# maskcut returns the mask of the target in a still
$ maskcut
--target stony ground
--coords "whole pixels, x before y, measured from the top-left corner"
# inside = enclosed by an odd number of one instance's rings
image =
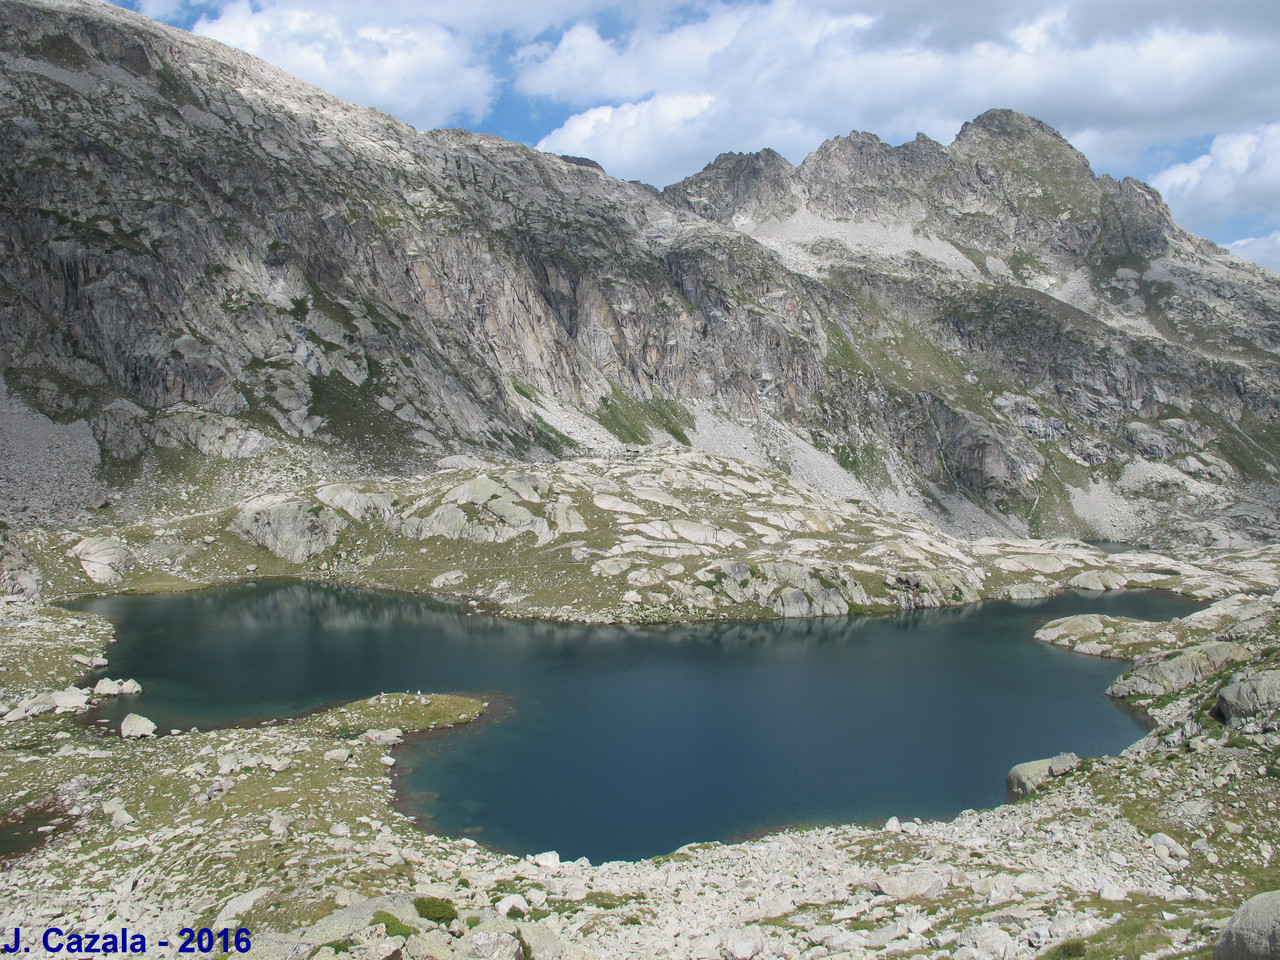
[[[334,481],[329,467],[294,449],[270,459],[215,460],[173,453],[155,476],[138,476],[112,503],[75,527],[27,526],[13,532],[3,561],[11,580],[21,570],[47,598],[113,590],[171,590],[261,576],[282,576],[432,592],[477,601],[495,613],[596,622],[830,615],[1046,596],[1065,588],[1100,589],[1140,586],[1176,589],[1206,599],[1280,587],[1280,546],[1231,551],[1180,550],[1176,558],[1150,551],[1111,555],[1075,540],[958,539],[926,521],[881,510],[853,499],[835,499],[780,471],[675,445],[539,464],[450,456],[428,475]]]
[[[250,928],[256,954],[324,960],[446,957],[631,958],[942,956],[1192,956],[1205,953],[1221,921],[1250,893],[1276,887],[1277,722],[1272,714],[1226,716],[1216,710],[1219,687],[1250,691],[1275,672],[1280,549],[1110,553],[1073,540],[954,539],[931,524],[824,494],[777,470],[682,447],[654,447],[534,465],[456,456],[421,477],[334,479],[335,470],[294,447],[275,457],[213,460],[167,451],[132,478],[116,478],[112,503],[56,526],[51,516],[0,532],[0,577],[10,597],[0,609],[0,767],[7,824],[38,824],[47,841],[0,869],[4,924],[88,930],[123,924],[169,942],[183,926]],[[391,695],[265,726],[130,739],[78,715],[112,690],[109,623],[47,604],[93,592],[181,590],[265,575],[434,592],[502,613],[584,621],[806,616],[1047,595],[1066,588],[1166,587],[1217,603],[1169,625],[1084,615],[1047,625],[1039,638],[1087,653],[1138,660],[1113,690],[1149,712],[1159,729],[1121,758],[1086,760],[1057,778],[1032,770],[1033,792],[1019,803],[938,822],[794,830],[738,845],[700,844],[643,863],[562,863],[552,854],[517,860],[463,840],[428,836],[393,807],[394,745],[400,737],[473,718],[484,705],[442,695]]]
[[[640,863],[561,863],[553,853],[521,859],[490,852],[472,841],[426,835],[392,807],[393,744],[406,733],[466,721],[484,705],[451,697],[390,694],[272,725],[127,740],[76,715],[99,697],[76,682],[110,672],[110,625],[23,599],[5,604],[0,625],[0,771],[10,819],[42,817],[48,840],[0,870],[4,927],[98,930],[120,926],[171,942],[182,926],[245,927],[253,932],[255,954],[324,960],[401,957],[859,957],[889,955],[971,958],[1024,956],[1205,957],[1224,919],[1250,894],[1279,887],[1280,724],[1274,711],[1223,715],[1226,694],[1276,674],[1278,598],[1258,592],[1232,596],[1176,623],[1151,626],[1113,618],[1075,617],[1046,626],[1040,638],[1090,652],[1141,657],[1122,681],[1160,722],[1156,731],[1120,757],[1085,760],[1058,778],[1046,775],[1027,799],[989,811],[966,811],[949,822],[908,822],[789,831],[737,845],[701,844]],[[1230,644],[1234,657],[1206,673],[1203,650]],[[1172,687],[1156,697],[1150,683]],[[1201,583],[1197,567],[1185,585]]]

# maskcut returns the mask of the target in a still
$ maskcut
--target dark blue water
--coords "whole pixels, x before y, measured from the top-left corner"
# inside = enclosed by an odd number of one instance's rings
[[[415,741],[398,752],[401,798],[426,826],[523,854],[547,849],[598,860],[654,856],[691,841],[729,839],[788,824],[943,816],[1003,801],[1004,775],[1011,764],[1070,750],[1085,756],[1115,753],[1146,732],[1138,717],[1103,694],[1125,665],[1036,644],[1032,632],[1048,619],[1086,611],[1162,620],[1185,615],[1202,606],[1177,595],[1144,591],[1068,595],[1034,603],[997,602],[899,616],[648,627],[597,627],[487,618],[403,595],[294,584],[264,585],[167,596],[101,598],[78,605],[115,620],[121,640],[109,650],[111,677],[136,677],[147,692],[112,704],[113,716],[141,711],[165,729],[215,726],[294,714],[329,703],[395,690],[482,693],[495,704],[491,719]]]

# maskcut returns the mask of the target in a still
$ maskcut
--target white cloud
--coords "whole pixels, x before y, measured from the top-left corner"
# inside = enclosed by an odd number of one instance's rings
[[[167,20],[181,15],[185,9],[185,0],[138,0],[137,7],[138,11],[151,18],[161,20]]]
[[[556,44],[540,43],[525,46],[517,53],[515,87],[521,93],[551,97],[570,104],[597,103],[602,99],[639,99],[660,89],[665,94],[679,93],[686,84],[698,78],[707,62],[731,43],[745,16],[731,10],[705,20],[658,31],[634,31],[627,43],[603,39],[593,24],[577,23],[564,32]]]
[[[657,95],[641,102],[595,107],[571,117],[565,124],[539,142],[538,149],[555,153],[586,156],[596,160],[615,176],[627,177],[627,169],[661,168],[673,162],[679,164],[699,163],[708,147],[702,134],[705,115],[714,112],[715,97],[705,95]]]
[[[387,25],[373,21],[359,26],[346,22],[334,13],[298,5],[278,4],[256,8],[246,0],[226,4],[215,19],[201,18],[193,31],[245,50],[346,99],[379,107],[419,127],[439,126],[461,116],[478,122],[485,115],[497,92],[497,80],[467,40],[439,24]]]
[[[773,147],[797,162],[824,138],[853,129],[870,130],[895,143],[922,130],[945,144],[965,121],[993,106],[1006,106],[1036,115],[1071,135],[1087,133],[1092,159],[1102,167],[1137,174],[1140,154],[1153,143],[1195,136],[1224,120],[1223,91],[1270,67],[1280,50],[1254,37],[1158,25],[1122,36],[1102,36],[1080,43],[1074,23],[1062,7],[1021,19],[1005,15],[1002,27],[961,45],[935,46],[913,36],[885,42],[876,19],[833,3],[830,10],[814,0],[773,0],[748,7],[717,7],[697,23],[636,28],[622,41],[606,41],[591,27],[578,25],[553,43],[527,46],[515,65],[517,89],[583,105],[623,101],[632,105],[660,96],[709,96],[718,106],[694,118],[682,117],[679,131],[649,130],[658,143],[646,143],[633,159],[608,137],[611,123],[634,142],[632,112],[594,116],[586,127],[570,120],[546,139],[570,147],[576,134],[591,133],[577,143],[577,151],[608,150],[619,174],[665,184],[692,172],[721,150]],[[717,145],[691,169],[677,136]],[[1280,79],[1272,68],[1271,90],[1280,97]]]
[[[1253,216],[1261,212],[1270,223],[1280,221],[1280,123],[1268,123],[1244,132],[1220,135],[1214,138],[1207,152],[1189,161],[1171,165],[1151,178],[1151,183],[1160,190],[1171,207],[1194,228],[1210,228],[1234,218]],[[1239,243],[1262,243],[1256,238]]]
[[[1275,272],[1280,274],[1280,231],[1276,231],[1267,236],[1243,239],[1226,245],[1236,255],[1259,264]]]

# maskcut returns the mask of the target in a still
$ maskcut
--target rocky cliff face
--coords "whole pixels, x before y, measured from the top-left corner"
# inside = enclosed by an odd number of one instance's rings
[[[254,459],[304,449],[352,471],[409,472],[450,452],[478,450],[527,460],[664,437],[777,464],[839,492],[925,513],[958,530],[1242,541],[1275,535],[1280,279],[1180,230],[1149,186],[1093,175],[1085,158],[1044,124],[1004,110],[984,113],[945,147],[923,137],[894,148],[865,133],[828,141],[796,168],[774,152],[721,156],[701,173],[663,191],[614,179],[597,167],[459,130],[418,132],[377,112],[345,104],[249,56],[97,1],[11,0],[0,12],[0,353],[9,390],[54,420],[91,424],[108,482],[130,481],[167,446],[209,457]]]

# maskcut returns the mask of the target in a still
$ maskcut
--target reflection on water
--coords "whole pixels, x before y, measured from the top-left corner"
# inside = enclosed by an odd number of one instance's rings
[[[109,704],[108,716],[141,711],[165,729],[212,726],[288,715],[385,690],[501,692],[502,717],[410,743],[399,752],[400,793],[415,813],[447,833],[477,835],[492,845],[522,853],[547,849],[599,859],[656,855],[694,840],[727,839],[786,823],[945,815],[1002,801],[1004,773],[1012,763],[1071,750],[1086,756],[1115,752],[1143,734],[1141,722],[1102,693],[1124,665],[1036,644],[1030,635],[1050,618],[1087,611],[1156,619],[1185,615],[1200,606],[1176,595],[1139,591],[1070,596],[1029,603],[1001,602],[883,617],[645,626],[593,626],[493,619],[415,597],[301,584],[263,584],[172,596],[101,598],[79,605],[115,619],[121,640],[111,651],[111,675],[137,677],[147,692]]]
[[[1130,542],[1118,541],[1094,540],[1085,542],[1106,554],[1110,555],[1148,550],[1149,548]]]

